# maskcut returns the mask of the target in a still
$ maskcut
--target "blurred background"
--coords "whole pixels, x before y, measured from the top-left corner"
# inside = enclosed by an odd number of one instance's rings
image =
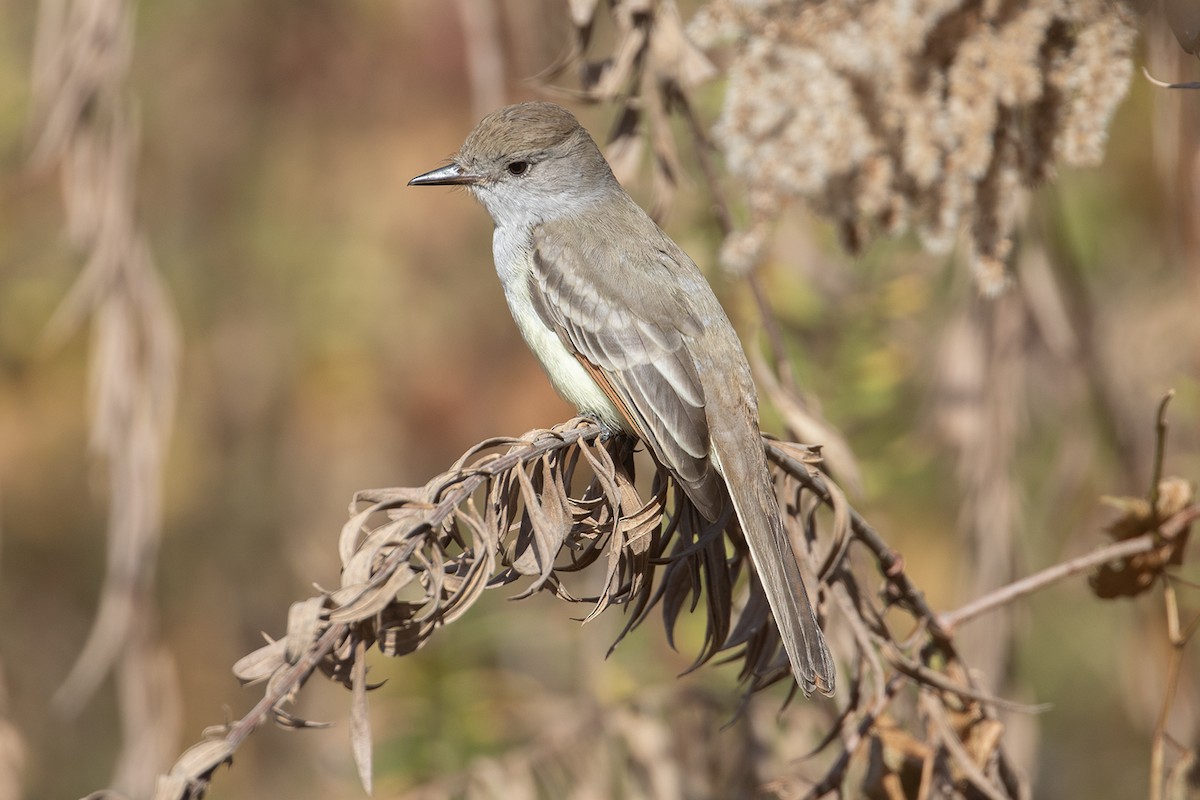
[[[556,397],[512,325],[491,265],[491,221],[463,191],[406,188],[407,179],[445,162],[482,114],[505,102],[543,97],[529,79],[563,56],[572,30],[566,4],[556,0],[367,2],[184,0],[137,4],[127,78],[130,113],[138,122],[135,214],[177,318],[178,397],[163,465],[162,538],[151,596],[177,723],[161,741],[171,758],[209,726],[240,716],[262,694],[236,685],[231,663],[284,629],[288,604],[337,581],[336,543],[350,497],[359,488],[420,485],[477,441],[565,421],[574,411]],[[1115,117],[1102,165],[1062,171],[1031,195],[1020,235],[1022,264],[1053,261],[1066,308],[1040,309],[1041,337],[1054,342],[1053,319],[1072,319],[1066,360],[1043,358],[1019,335],[1015,349],[1032,352],[1007,384],[1001,461],[966,469],[962,451],[985,425],[967,317],[985,304],[960,255],[929,255],[912,235],[878,241],[851,257],[829,222],[798,205],[781,216],[758,272],[786,334],[800,386],[855,453],[864,490],[850,499],[896,548],[935,609],[952,609],[979,593],[962,579],[983,481],[1002,490],[982,514],[1004,516],[1018,575],[1106,542],[1100,494],[1143,494],[1150,483],[1156,404],[1174,387],[1166,471],[1195,481],[1200,472],[1200,243],[1197,200],[1200,93],[1160,90],[1137,75]],[[0,386],[0,650],[11,784],[25,798],[77,797],[110,784],[121,744],[118,689],[110,678],[70,717],[51,708],[91,628],[104,577],[111,475],[89,430],[90,323],[48,346],[46,329],[84,266],[67,230],[63,187],[72,177],[53,163],[35,164],[33,76],[36,4],[0,0]],[[677,680],[695,651],[671,652],[655,625],[638,631],[604,660],[621,620],[616,610],[581,629],[582,611],[540,596],[516,604],[491,596],[412,658],[373,662],[371,675],[389,682],[372,696],[378,795],[389,796],[535,737],[547,708],[591,708],[685,681],[737,705],[736,673],[714,666]],[[986,618],[971,624],[982,643],[1003,637],[1002,684],[1013,699],[1054,704],[1023,738],[1039,796],[1140,796],[1167,661],[1156,597],[1102,604],[1078,578],[1019,602],[1004,629]],[[314,679],[298,710],[335,727],[298,733],[263,727],[218,774],[212,797],[361,797],[347,741],[348,692]],[[693,147],[680,147],[680,190],[662,224],[708,273],[739,327],[753,335],[755,308],[742,282],[717,268],[721,240]],[[1200,68],[1153,17],[1142,19],[1135,60],[1167,80],[1197,80]],[[1197,714],[1194,646],[1175,724],[1181,742],[1195,744]],[[696,115],[710,127],[723,107],[720,80],[694,93]],[[600,141],[613,126],[613,108],[571,104]],[[633,194],[649,204],[650,180],[632,181]],[[779,432],[781,419],[768,403],[763,424]],[[495,51],[468,53],[481,36]],[[686,20],[699,3],[679,4]]]

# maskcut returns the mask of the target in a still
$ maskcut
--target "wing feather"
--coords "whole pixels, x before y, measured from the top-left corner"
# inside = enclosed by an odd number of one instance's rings
[[[614,404],[625,415],[627,424],[647,445],[658,460],[679,478],[690,498],[706,516],[719,514],[725,496],[718,473],[709,459],[710,442],[703,385],[684,338],[702,331],[702,322],[696,318],[673,284],[655,280],[654,263],[633,274],[646,276],[637,286],[622,285],[619,300],[613,287],[604,284],[605,259],[630,259],[619,242],[570,246],[566,238],[541,225],[534,230],[530,290],[535,311],[601,385],[605,393],[620,400]],[[655,250],[656,260],[669,254]]]
[[[719,304],[690,260],[648,218],[634,214],[638,227],[622,231],[604,229],[595,219],[570,218],[534,227],[528,291],[535,312],[597,383],[630,428],[675,476],[699,511],[714,521],[732,501],[796,676],[804,692],[833,692],[835,669],[806,593],[798,565],[778,512],[763,449],[748,444],[758,437],[756,399],[749,369],[744,360],[714,359],[714,354],[736,353],[741,347]],[[709,377],[707,388],[700,378],[702,371]]]

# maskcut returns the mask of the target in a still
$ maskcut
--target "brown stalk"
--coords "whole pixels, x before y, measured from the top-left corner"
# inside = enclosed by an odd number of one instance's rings
[[[1165,523],[1161,533],[1151,532],[1135,538],[1121,541],[1052,566],[1018,580],[979,598],[954,611],[941,614],[938,618],[942,629],[952,632],[963,622],[1008,604],[1014,600],[1040,590],[1068,577],[1084,572],[1107,562],[1120,560],[1136,554],[1149,552],[1160,546],[1163,538],[1170,540],[1194,520],[1200,517],[1200,506],[1192,506]]]

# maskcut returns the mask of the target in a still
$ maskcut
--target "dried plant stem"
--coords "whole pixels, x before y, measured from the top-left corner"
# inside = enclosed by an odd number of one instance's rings
[[[889,663],[897,670],[919,683],[934,689],[957,695],[964,699],[974,700],[988,706],[1023,714],[1036,714],[1044,712],[1051,707],[1047,704],[1032,705],[1015,702],[991,695],[986,692],[958,685],[951,680],[939,673],[904,657],[898,652],[888,653]]]
[[[844,745],[843,750],[819,782],[804,795],[804,800],[815,800],[838,790],[854,755],[862,744],[868,738],[868,734],[896,696],[903,683],[899,673],[894,673],[885,685],[884,690],[870,710],[862,716]]]
[[[1167,727],[1175,701],[1182,672],[1184,649],[1200,625],[1200,615],[1193,619],[1185,630],[1181,624],[1176,591],[1169,581],[1163,581],[1164,610],[1168,629],[1168,641],[1171,647],[1166,683],[1154,730],[1151,750],[1149,796],[1150,800],[1162,800],[1164,795],[1165,757],[1166,744],[1168,740]]]
[[[138,797],[147,794],[174,747],[181,701],[170,656],[159,643],[154,620],[157,558],[163,531],[163,479],[176,399],[180,351],[179,333],[171,297],[155,267],[150,245],[137,217],[138,116],[128,80],[135,29],[132,4],[126,0],[42,0],[34,58],[33,93],[36,140],[31,160],[39,168],[58,166],[63,182],[67,234],[83,259],[82,271],[46,326],[45,346],[57,346],[87,322],[92,324],[89,387],[90,450],[106,465],[109,507],[106,573],[90,633],[51,704],[58,711],[74,717],[90,701],[106,677],[115,676],[121,723],[121,744],[111,785]]]
[[[933,696],[927,692],[921,692],[918,703],[938,731],[941,744],[948,752],[976,790],[990,800],[1008,800],[992,784],[967,751],[946,716],[945,708],[941,703],[935,702]]]
[[[902,602],[909,606],[928,628],[929,633],[942,645],[949,646],[950,638],[942,627],[938,616],[928,604],[920,590],[911,582],[904,570],[902,556],[888,546],[876,530],[853,507],[847,507],[848,522],[855,538],[868,548],[877,561],[881,572],[887,577],[897,591]],[[767,454],[769,459],[784,469],[815,494],[827,505],[833,507],[833,499],[828,487],[820,476],[811,473],[808,467],[790,456],[780,448],[768,442]]]
[[[961,623],[1007,604],[1018,598],[1038,591],[1063,579],[1088,570],[1110,561],[1116,561],[1134,555],[1148,552],[1161,545],[1163,539],[1171,539],[1178,535],[1184,528],[1200,516],[1200,506],[1192,506],[1185,509],[1165,523],[1159,531],[1152,531],[1137,537],[1112,544],[1095,551],[1055,565],[1007,585],[978,599],[955,611],[942,614],[938,618],[943,630],[951,632]]]
[[[284,675],[273,681],[271,690],[241,719],[229,726],[228,733],[224,738],[231,754],[252,733],[302,686],[316,667],[348,633],[350,628],[348,624],[335,623],[330,625],[324,632]]]
[[[847,505],[846,510],[849,526],[856,540],[865,545],[874,557],[881,572],[886,578],[902,604],[911,610],[928,636],[930,645],[951,661],[958,658],[950,629],[930,607],[923,594],[910,579],[905,571],[902,556],[890,547],[882,537],[854,508]],[[826,505],[833,506],[833,498],[822,477],[809,471],[807,467],[789,456],[781,449],[768,442],[768,458],[785,470],[821,499]],[[1028,795],[1002,748],[998,748],[998,767],[1001,781],[1011,797],[1024,797]],[[971,690],[981,691],[968,670],[965,679]],[[984,717],[993,718],[995,713],[985,704],[979,708]],[[810,798],[821,794],[810,794]]]
[[[1178,637],[1179,630],[1177,601],[1173,587],[1168,582],[1163,589],[1163,597],[1171,647],[1168,664],[1167,681],[1154,730],[1150,758],[1149,800],[1163,800],[1163,779],[1165,756],[1166,728],[1173,699],[1176,693],[1182,658],[1182,651]]]
[[[1157,521],[1159,511],[1159,494],[1163,473],[1163,464],[1165,456],[1166,440],[1168,429],[1166,414],[1167,407],[1176,392],[1172,389],[1165,393],[1159,404],[1156,417],[1155,438],[1155,449],[1153,465],[1153,472],[1150,489],[1150,512]]]

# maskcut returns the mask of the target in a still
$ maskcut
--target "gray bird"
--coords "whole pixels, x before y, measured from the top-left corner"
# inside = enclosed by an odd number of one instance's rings
[[[798,682],[805,693],[834,691],[835,669],[806,592],[793,550],[782,524],[760,434],[756,391],[740,340],[706,280],[693,262],[622,189],[593,139],[570,112],[552,103],[534,102],[502,108],[481,120],[449,165],[411,179],[410,185],[466,185],[494,220],[493,257],[510,310],[528,346],[539,359],[558,393],[586,415],[638,437],[671,473],[700,513],[713,522],[731,501]]]

